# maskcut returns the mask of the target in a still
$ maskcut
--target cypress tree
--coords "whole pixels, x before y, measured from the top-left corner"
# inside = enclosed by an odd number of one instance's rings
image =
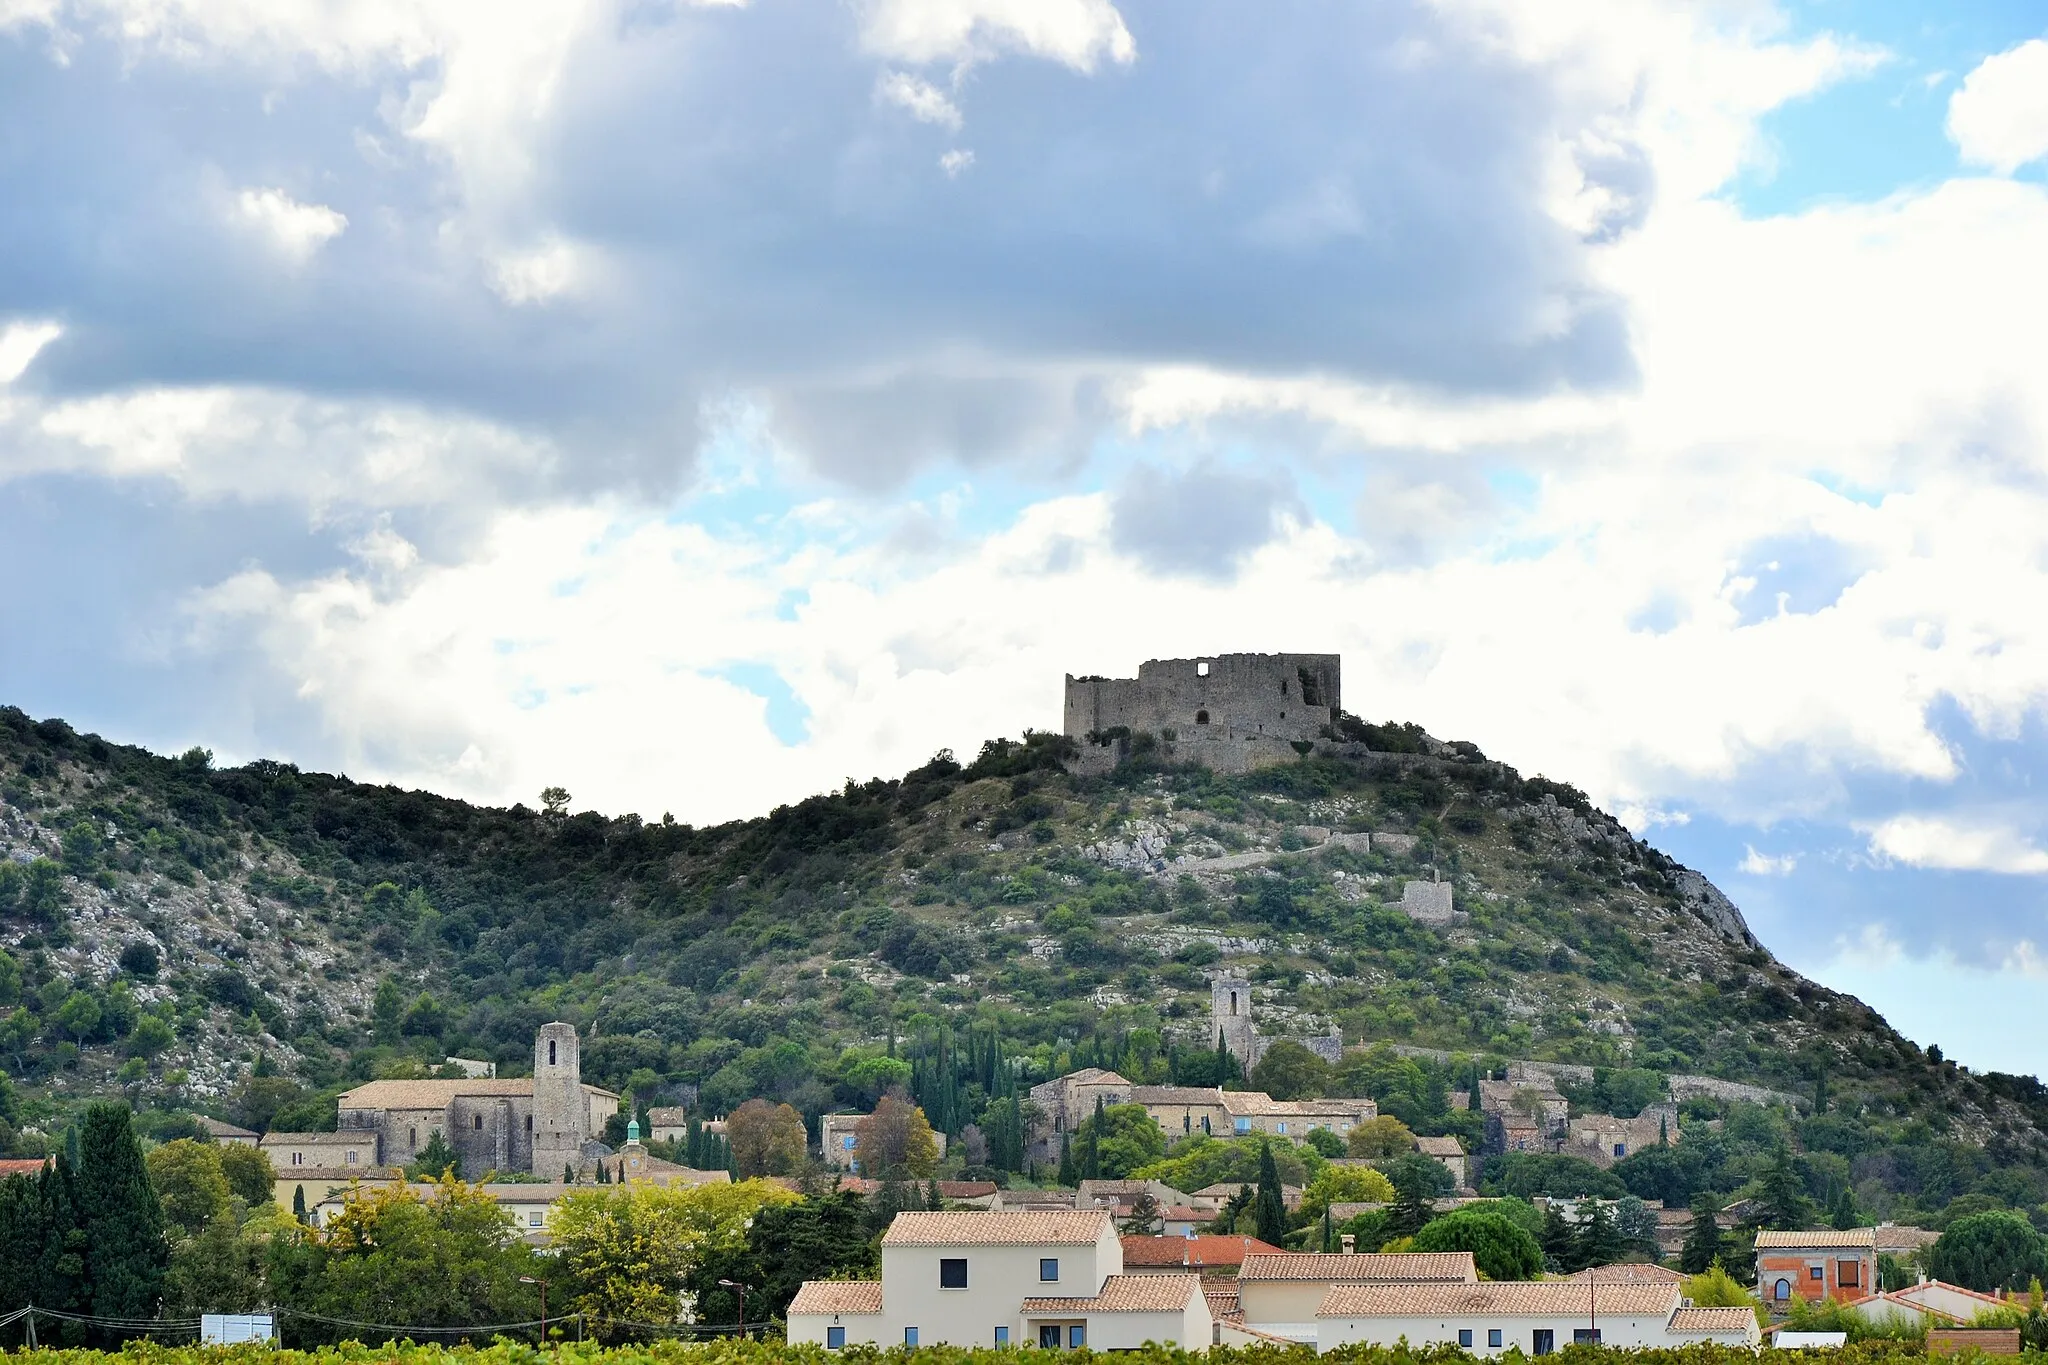
[[[930,1177],[928,1181],[926,1193],[926,1208],[936,1211],[943,1208],[943,1200],[936,1177]]]
[[[295,1220],[302,1224],[306,1223],[308,1212],[305,1199],[304,1185],[297,1185],[294,1190],[292,1212]]]
[[[1722,1233],[1718,1223],[1714,1196],[1702,1191],[1692,1201],[1692,1221],[1680,1252],[1680,1268],[1689,1275],[1704,1273],[1720,1259],[1723,1253]]]
[[[572,1185],[576,1183],[576,1173],[571,1164],[565,1163],[562,1179],[562,1183],[566,1185]]]
[[[1334,1252],[1338,1250],[1331,1209],[1326,1205],[1324,1210],[1322,1236],[1322,1249],[1325,1253]]]
[[[1269,1143],[1261,1141],[1257,1192],[1254,1203],[1255,1236],[1273,1246],[1282,1246],[1287,1232],[1284,1198],[1281,1182]]]
[[[61,1155],[43,1168],[36,1181],[37,1212],[33,1232],[40,1240],[31,1252],[36,1269],[24,1301],[80,1314],[90,1309],[86,1280],[86,1236],[78,1221],[76,1176],[67,1156]],[[74,1345],[84,1343],[83,1324],[66,1323],[59,1329],[64,1340]]]
[[[608,1185],[610,1181],[608,1168],[600,1160],[596,1167],[596,1183],[600,1185]]]
[[[1057,1179],[1060,1186],[1072,1187],[1078,1184],[1078,1173],[1072,1149],[1071,1133],[1063,1133],[1061,1137],[1061,1152]]]
[[[87,1108],[79,1136],[81,1163],[77,1181],[79,1225],[85,1235],[87,1276],[90,1282],[92,1312],[98,1316],[136,1319],[157,1317],[169,1256],[161,1206],[151,1184],[126,1106],[101,1102]]]

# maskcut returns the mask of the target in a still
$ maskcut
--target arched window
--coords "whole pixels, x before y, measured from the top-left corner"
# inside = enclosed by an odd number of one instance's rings
[[[1205,726],[1210,724],[1209,713],[1204,709],[1196,711],[1195,722],[1198,726]]]
[[[1774,1291],[1774,1298],[1781,1302],[1790,1299],[1790,1285],[1788,1279],[1780,1278],[1775,1282]]]
[[[1230,1012],[1234,1017],[1238,1012],[1238,994],[1235,990],[1230,993]]]
[[[548,1045],[548,1064],[551,1066],[556,1064],[557,1058],[557,1044],[556,1040],[550,1039]]]
[[[473,1115],[473,1129],[477,1131],[481,1131],[483,1127],[483,1118],[481,1114]]]

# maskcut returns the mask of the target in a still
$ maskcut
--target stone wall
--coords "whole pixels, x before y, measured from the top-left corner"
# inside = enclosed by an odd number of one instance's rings
[[[565,1167],[580,1169],[588,1136],[590,1107],[581,1085],[579,1039],[574,1026],[556,1021],[543,1026],[535,1042],[531,1171],[535,1175],[558,1178]]]
[[[1335,655],[1297,654],[1236,654],[1200,659],[1148,660],[1140,666],[1137,679],[1065,678],[1064,733],[1078,740],[1117,728],[1167,739],[1184,746],[1183,761],[1219,759],[1232,772],[1258,765],[1249,754],[1207,745],[1266,741],[1267,747],[1317,739],[1341,707],[1341,659]]]

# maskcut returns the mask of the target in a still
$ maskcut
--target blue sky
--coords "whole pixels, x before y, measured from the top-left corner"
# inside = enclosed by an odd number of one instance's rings
[[[1062,672],[1127,673],[1145,658],[1242,649],[1342,650],[1351,709],[1411,721],[1582,788],[1726,889],[1777,953],[1973,1065],[2040,1072],[2048,881],[2048,626],[2048,18],[2032,5],[1456,0],[1258,5],[1202,0],[434,0],[18,0],[1,8],[0,148],[0,582],[0,698],[152,747],[271,757],[498,802],[560,782],[585,806],[716,821],[1057,719]]]

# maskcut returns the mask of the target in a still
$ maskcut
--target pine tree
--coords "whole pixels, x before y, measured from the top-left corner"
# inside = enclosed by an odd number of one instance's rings
[[[1789,1148],[1780,1146],[1758,1180],[1757,1210],[1753,1220],[1758,1227],[1776,1230],[1794,1230],[1807,1227],[1813,1216],[1813,1208]]]
[[[1837,1193],[1830,1210],[1830,1224],[1834,1229],[1844,1231],[1853,1230],[1864,1226],[1864,1219],[1856,1203],[1853,1190],[1845,1184]]]
[[[1281,1182],[1269,1143],[1261,1142],[1257,1194],[1253,1205],[1257,1238],[1273,1246],[1282,1246],[1287,1232],[1287,1219]]]
[[[1722,1257],[1724,1244],[1717,1218],[1716,1201],[1711,1194],[1703,1192],[1694,1196],[1692,1203],[1692,1221],[1680,1252],[1680,1268],[1689,1275],[1704,1273]]]
[[[1565,1219],[1558,1204],[1553,1201],[1546,1208],[1539,1241],[1547,1267],[1553,1272],[1568,1274],[1582,1268],[1578,1262],[1579,1240],[1573,1225]]]
[[[1619,1234],[1613,1212],[1605,1201],[1595,1201],[1589,1216],[1583,1221],[1578,1230],[1577,1262],[1583,1267],[1613,1264],[1626,1254],[1627,1248]]]
[[[87,1277],[90,1281],[92,1313],[97,1316],[135,1319],[157,1317],[169,1255],[162,1210],[151,1184],[126,1106],[103,1103],[87,1107],[79,1138],[81,1162],[77,1183],[79,1226],[85,1235]]]

